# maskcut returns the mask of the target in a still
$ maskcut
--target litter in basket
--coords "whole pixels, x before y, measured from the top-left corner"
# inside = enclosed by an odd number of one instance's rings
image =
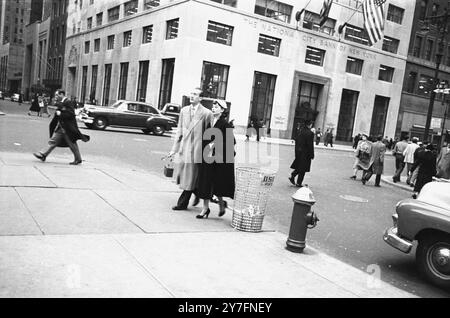
[[[240,231],[253,232],[261,232],[270,191],[273,185],[275,173],[262,170],[257,168],[240,167],[236,169],[236,187],[232,223],[232,227]]]

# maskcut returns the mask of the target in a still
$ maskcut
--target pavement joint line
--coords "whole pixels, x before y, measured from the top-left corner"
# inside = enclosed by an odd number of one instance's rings
[[[96,170],[115,180],[116,181],[125,186],[128,188],[129,188],[129,186],[113,176],[104,171],[100,168],[94,168],[94,170]]]
[[[19,192],[18,192],[16,187],[13,188],[16,193],[24,206],[37,226],[38,228],[44,236],[46,235],[44,231],[42,229],[40,225],[37,220],[36,220],[31,212],[31,211],[26,204]]]
[[[134,259],[141,268],[153,279],[174,298],[177,298],[175,294],[159,279],[158,279],[154,273],[143,264],[140,261],[120,240],[113,236],[113,238],[125,251],[130,257]]]
[[[132,224],[139,229],[144,233],[148,233],[136,223],[134,222],[127,216],[118,209],[111,204],[104,198],[98,193],[94,190],[91,190],[92,192],[109,206],[121,215]]]
[[[37,170],[40,174],[50,182],[56,187],[57,187],[57,183],[56,185],[49,177],[45,175],[43,171],[37,167],[33,165],[33,168]]]

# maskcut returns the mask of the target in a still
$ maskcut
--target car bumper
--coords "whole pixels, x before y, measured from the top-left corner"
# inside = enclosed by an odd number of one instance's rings
[[[388,229],[387,229],[383,237],[384,241],[391,246],[407,254],[411,252],[412,246],[412,242],[410,242],[398,236],[398,231],[397,227],[393,227]]]
[[[94,119],[95,118],[91,117],[85,115],[81,115],[81,121],[85,123],[86,124],[92,124],[94,123]]]

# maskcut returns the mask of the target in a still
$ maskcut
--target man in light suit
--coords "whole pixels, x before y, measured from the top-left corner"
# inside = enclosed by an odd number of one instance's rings
[[[369,170],[363,173],[362,182],[365,185],[369,181],[373,174],[376,174],[375,187],[380,187],[381,177],[384,171],[384,158],[386,151],[386,145],[382,142],[383,136],[377,136],[377,142],[372,145],[371,152],[371,157],[370,166]]]
[[[213,117],[212,112],[200,103],[202,91],[199,87],[191,91],[190,98],[191,105],[182,108],[180,113],[178,129],[174,144],[168,157],[172,157],[178,153],[180,157],[179,169],[178,173],[177,182],[182,190],[184,190],[179,199],[177,205],[172,208],[174,210],[187,210],[190,198],[197,188],[199,168],[203,160],[203,134],[211,125]]]

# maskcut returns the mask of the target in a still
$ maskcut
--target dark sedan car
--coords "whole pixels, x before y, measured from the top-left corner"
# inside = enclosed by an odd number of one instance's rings
[[[413,242],[417,240],[418,244],[416,251],[416,258],[419,269],[428,280],[437,285],[446,288],[450,288],[450,184],[447,179],[442,182],[432,182],[427,184],[420,193],[417,200],[409,199],[404,200],[398,203],[396,208],[396,212],[393,216],[394,226],[386,230],[384,237],[384,241],[393,247],[405,253],[410,253],[413,247]]]
[[[154,133],[156,135],[162,135],[166,132],[177,126],[177,122],[161,114],[157,109],[150,105],[145,103],[120,100],[113,105],[108,107],[98,106],[86,105],[80,116],[87,128],[103,130],[110,126],[141,129],[146,134]]]

